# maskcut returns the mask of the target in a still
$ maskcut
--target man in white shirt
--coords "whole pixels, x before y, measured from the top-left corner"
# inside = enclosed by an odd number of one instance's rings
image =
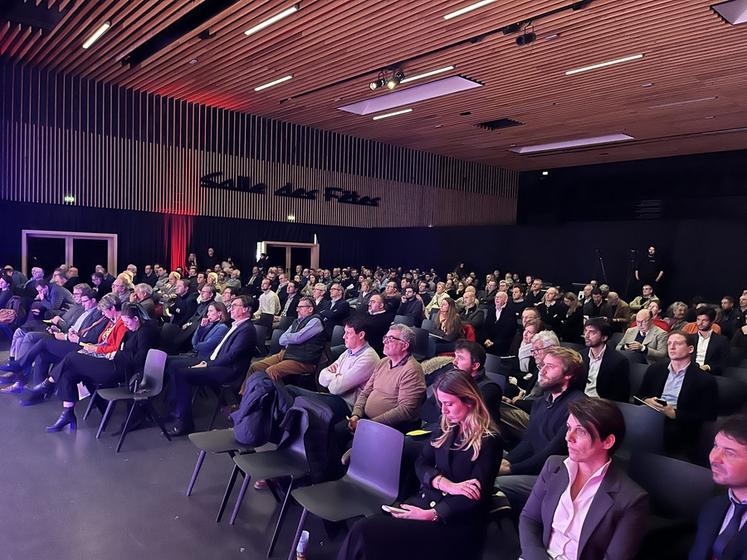
[[[569,457],[551,456],[545,463],[520,518],[521,557],[525,560],[565,559],[570,560],[595,560],[603,558],[634,558],[644,534],[648,519],[648,497],[645,491],[628,478],[623,469],[617,467],[612,458],[625,435],[625,422],[617,406],[607,400],[586,398],[569,404],[566,437]]]
[[[694,357],[695,361],[703,371],[719,376],[727,365],[729,354],[729,341],[724,335],[716,334],[713,330],[713,326],[716,316],[716,310],[711,307],[702,307],[696,311],[696,317],[697,335],[695,339],[695,346]]]
[[[338,422],[349,416],[360,392],[367,383],[380,359],[375,350],[367,343],[364,328],[365,324],[358,316],[349,317],[345,324],[343,337],[346,349],[335,362],[320,371],[318,381],[321,386],[326,388],[330,393],[318,393],[294,386],[288,386],[289,391],[296,395],[302,395],[321,400],[332,409],[334,416],[334,423]]]

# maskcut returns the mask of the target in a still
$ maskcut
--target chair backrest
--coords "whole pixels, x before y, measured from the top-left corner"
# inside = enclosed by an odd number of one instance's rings
[[[620,449],[632,454],[636,452],[646,452],[657,453],[663,450],[665,416],[644,405],[640,405],[618,402],[614,402],[622,413],[625,421],[626,433]]]
[[[637,395],[641,386],[644,376],[648,368],[648,364],[636,363],[630,363],[630,383],[631,395]],[[627,351],[623,354],[629,354]]]
[[[421,328],[429,332],[433,332],[435,328],[434,324],[432,320],[433,319],[424,319],[421,324]]]
[[[718,396],[718,402],[717,409],[718,415],[725,416],[739,412],[745,405],[747,401],[747,386],[743,385],[739,380],[720,376],[713,376],[717,384]]]
[[[265,327],[269,331],[272,327],[273,322],[274,318],[273,314],[269,313],[261,313],[260,318],[255,321],[255,325],[260,325]]]
[[[285,331],[289,328],[295,319],[296,318],[291,316],[287,316],[285,317],[281,317],[277,328],[284,332]]]
[[[500,357],[496,355],[490,354],[486,354],[486,361],[484,365],[486,372],[498,373],[502,369],[500,368],[501,362]]]
[[[399,490],[400,468],[404,442],[404,435],[394,428],[366,419],[358,421],[354,436],[349,468],[345,477],[382,496],[383,503],[390,503],[396,499]]]
[[[743,367],[729,367],[724,370],[723,376],[727,378],[734,379],[747,386],[747,368]]]
[[[500,386],[501,389],[504,393],[505,391],[507,380],[506,376],[502,374],[486,371],[485,374],[488,379],[493,382]]]
[[[631,478],[647,491],[650,497],[652,513],[666,518],[695,522],[703,504],[714,494],[714,485],[710,469],[668,457],[647,453],[635,453],[631,458],[628,471]]]
[[[579,343],[567,342],[563,341],[565,342],[561,342],[561,346],[570,349],[575,350],[575,351],[580,353],[585,349],[585,345]]]
[[[431,357],[435,354],[435,344],[431,346],[429,342],[430,337],[428,331],[421,328],[413,327],[412,329],[415,334],[415,341],[412,349],[410,350],[417,360],[422,360]]]
[[[331,362],[336,361],[342,354],[346,350],[346,346],[343,344],[341,345],[333,346],[330,350],[330,358]]]
[[[407,315],[395,315],[392,324],[401,324],[406,325],[411,327],[414,326],[414,320],[411,316]]]
[[[330,344],[332,347],[344,344],[344,338],[343,340],[344,332],[344,326],[340,325],[336,325],[333,329]]]
[[[615,349],[618,343],[622,340],[623,334],[624,333],[616,332],[611,335],[608,341],[608,346],[609,346],[614,349]]]
[[[143,374],[143,383],[146,389],[152,392],[153,396],[160,394],[163,387],[164,372],[167,358],[167,353],[156,349],[150,349],[147,354]]]
[[[281,351],[281,347],[279,341],[280,336],[285,332],[279,329],[274,329],[272,335],[268,349],[269,353],[273,355]]]
[[[260,356],[267,354],[267,349],[265,344],[269,331],[267,327],[260,324],[255,324],[256,338],[257,349]]]

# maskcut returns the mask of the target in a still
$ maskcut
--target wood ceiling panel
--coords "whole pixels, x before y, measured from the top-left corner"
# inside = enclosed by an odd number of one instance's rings
[[[516,35],[491,34],[474,42],[463,41],[574,3],[573,0],[503,0],[447,22],[442,15],[466,5],[471,1],[437,0],[303,0],[297,13],[247,38],[243,31],[293,4],[293,0],[239,1],[132,68],[120,64],[123,57],[206,0],[102,0],[98,2],[58,0],[36,1],[42,7],[65,11],[61,22],[48,34],[0,20],[0,51],[18,60],[127,87],[447,155],[517,169],[531,169],[731,149],[747,149],[746,133],[732,131],[747,126],[747,66],[747,25],[729,26],[710,9],[711,0],[595,0],[579,11],[564,11],[533,22],[538,41],[522,48],[515,44]],[[411,114],[379,121],[339,111],[336,107],[380,95],[367,89],[380,68],[410,59],[402,68],[409,75],[450,64],[457,66],[454,72],[480,81],[485,87],[415,104]],[[524,157],[509,151],[511,147],[626,131],[636,142]],[[565,76],[565,70],[637,53],[645,53],[645,59],[573,76]],[[478,122],[508,117],[525,124],[511,129],[490,132],[475,127]],[[90,50],[80,46],[97,27],[108,20],[113,26]],[[256,93],[254,87],[289,73],[295,77],[283,85]],[[652,106],[708,97],[714,100],[671,107]]]

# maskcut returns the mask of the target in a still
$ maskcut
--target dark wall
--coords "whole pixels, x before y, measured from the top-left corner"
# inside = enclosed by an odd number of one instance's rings
[[[346,265],[433,267],[442,272],[451,269],[459,262],[466,262],[468,269],[482,273],[498,268],[502,271],[530,272],[556,283],[586,282],[592,277],[602,280],[598,256],[603,258],[609,284],[623,293],[630,275],[630,248],[644,249],[652,240],[656,241],[666,264],[665,302],[702,295],[714,301],[727,293],[738,295],[747,285],[747,261],[740,252],[747,235],[747,222],[722,220],[715,217],[696,220],[592,222],[497,227],[364,229],[243,220],[194,217],[191,249],[204,256],[208,246],[214,246],[222,256],[232,256],[244,270],[253,260],[257,240],[312,242],[315,233],[321,246],[320,263],[323,267]],[[119,267],[131,262],[141,265],[168,257],[164,243],[164,214],[62,206],[3,203],[2,213],[4,230],[0,247],[2,261],[20,264],[21,228],[118,233],[119,237]]]

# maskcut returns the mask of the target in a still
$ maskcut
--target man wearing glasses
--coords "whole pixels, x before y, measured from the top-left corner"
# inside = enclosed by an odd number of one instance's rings
[[[334,327],[338,325],[344,326],[346,320],[350,314],[350,306],[343,298],[343,290],[341,284],[337,283],[333,283],[329,288],[331,300],[327,301],[323,301],[322,305],[318,308],[318,314],[321,316],[328,340],[331,338]]]
[[[321,317],[315,313],[315,304],[311,297],[306,296],[301,298],[297,306],[298,316],[291,325],[280,337],[279,342],[284,348],[279,352],[256,362],[251,365],[247,374],[247,381],[252,374],[258,371],[263,371],[275,381],[289,375],[308,375],[314,372],[325,348],[327,340]]]
[[[250,319],[252,311],[252,299],[248,296],[239,296],[231,303],[230,313],[234,323],[207,360],[201,361],[197,358],[190,361],[182,360],[174,363],[174,367],[169,366],[169,371],[173,376],[176,406],[175,411],[177,421],[170,431],[170,435],[177,436],[186,435],[194,430],[194,426],[191,403],[192,399],[192,390],[194,386],[216,386],[237,380],[247,369],[256,351],[256,330]]]
[[[426,396],[426,385],[422,367],[411,354],[411,348],[415,341],[415,333],[411,328],[400,324],[393,324],[383,338],[385,357],[380,360],[368,382],[357,398],[347,425],[350,436],[354,433],[360,419],[365,418],[390,426],[405,432],[420,426],[420,410]]]

